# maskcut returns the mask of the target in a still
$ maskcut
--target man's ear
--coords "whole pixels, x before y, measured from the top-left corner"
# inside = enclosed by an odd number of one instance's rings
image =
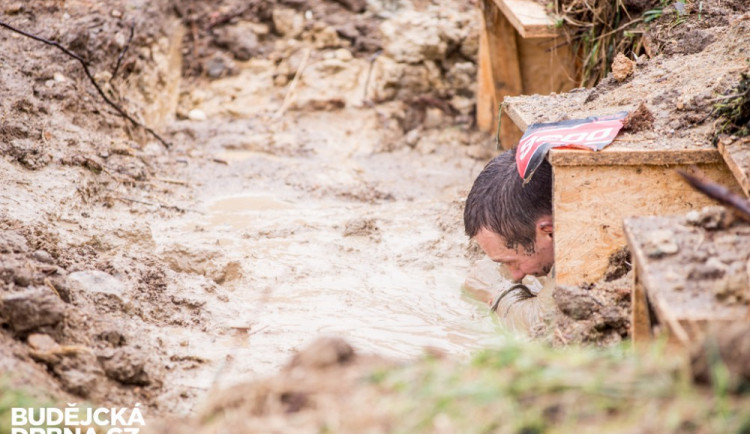
[[[541,231],[543,234],[551,236],[553,235],[554,229],[553,221],[551,216],[546,216],[537,220],[537,230]]]

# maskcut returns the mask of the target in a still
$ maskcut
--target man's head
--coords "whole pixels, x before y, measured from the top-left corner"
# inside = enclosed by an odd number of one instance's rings
[[[506,264],[515,280],[520,280],[526,275],[542,276],[548,273],[554,263],[552,207],[552,185],[550,164],[545,161],[538,167],[530,181],[525,186],[518,173],[515,158],[516,149],[512,149],[500,154],[487,164],[475,181],[467,198],[464,213],[464,221],[466,234],[477,241],[487,255],[494,261]]]

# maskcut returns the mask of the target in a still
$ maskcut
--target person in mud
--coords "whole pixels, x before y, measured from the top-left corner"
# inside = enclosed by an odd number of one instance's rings
[[[499,155],[489,162],[475,180],[466,201],[464,212],[465,233],[478,244],[492,262],[479,263],[468,279],[465,286],[476,294],[484,294],[502,321],[511,328],[529,331],[552,305],[551,294],[554,284],[553,274],[554,257],[551,166],[545,160],[538,168],[529,182],[524,185],[517,169],[514,148]],[[518,285],[523,281],[526,285]]]

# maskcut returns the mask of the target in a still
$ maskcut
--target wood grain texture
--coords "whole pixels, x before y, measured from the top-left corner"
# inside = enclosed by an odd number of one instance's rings
[[[720,140],[718,144],[718,150],[719,152],[741,186],[746,196],[750,196],[750,137],[745,137],[735,140]]]
[[[639,280],[637,270],[633,273],[633,288],[631,294],[632,313],[631,316],[631,338],[636,348],[639,348],[653,339],[652,328],[649,311],[648,302],[645,290],[643,286]]]
[[[551,149],[547,160],[554,166],[611,165],[615,166],[632,165],[676,165],[699,164],[713,164],[722,162],[721,156],[715,148],[702,146],[695,149],[637,149],[636,146],[624,147],[616,140],[610,145],[601,151],[592,151],[569,149]]]
[[[555,37],[560,34],[560,29],[556,28],[554,20],[548,15],[544,7],[540,4],[531,0],[493,0],[497,6],[507,17],[521,37],[526,38],[534,38]]]
[[[602,277],[607,267],[609,256],[626,244],[622,226],[623,219],[634,216],[662,215],[679,213],[713,204],[711,200],[694,190],[678,176],[674,169],[679,168],[690,171],[686,166],[629,165],[625,166],[553,166],[554,181],[553,192],[553,202],[555,225],[555,259],[558,284],[573,285],[596,281]],[[738,190],[739,186],[723,163],[715,164],[698,164],[699,169],[712,179]]]
[[[478,2],[477,12],[480,22],[480,34],[478,58],[477,95],[477,110],[476,119],[478,128],[483,131],[493,131],[496,127],[497,105],[495,98],[494,82],[492,69],[492,65],[488,43],[488,34],[485,23],[485,18],[483,2]]]
[[[574,88],[578,81],[576,72],[575,57],[569,44],[565,43],[565,38],[560,37],[556,38],[518,38],[517,42],[521,69],[523,94],[529,95],[534,94],[544,94],[566,92]]]
[[[513,27],[503,14],[491,0],[482,0],[478,3],[482,13],[484,25],[482,29],[483,35],[479,40],[484,39],[486,43],[484,54],[480,59],[480,79],[484,81],[480,91],[485,93],[484,100],[478,108],[485,111],[482,115],[482,122],[487,125],[486,131],[495,131],[497,127],[497,116],[500,105],[506,96],[522,94],[522,85],[521,72],[516,41],[516,32]],[[500,127],[499,138],[502,146],[508,148],[514,146],[520,138],[521,134],[512,122],[503,122]],[[491,96],[491,103],[486,102],[487,94]],[[490,109],[490,116],[485,112]]]

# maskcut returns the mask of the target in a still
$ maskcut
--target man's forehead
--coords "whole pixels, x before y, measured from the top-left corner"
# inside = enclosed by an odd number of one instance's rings
[[[472,239],[475,242],[490,256],[494,258],[496,256],[516,256],[518,252],[517,246],[516,248],[508,248],[505,238],[498,234],[487,229],[482,228]]]

